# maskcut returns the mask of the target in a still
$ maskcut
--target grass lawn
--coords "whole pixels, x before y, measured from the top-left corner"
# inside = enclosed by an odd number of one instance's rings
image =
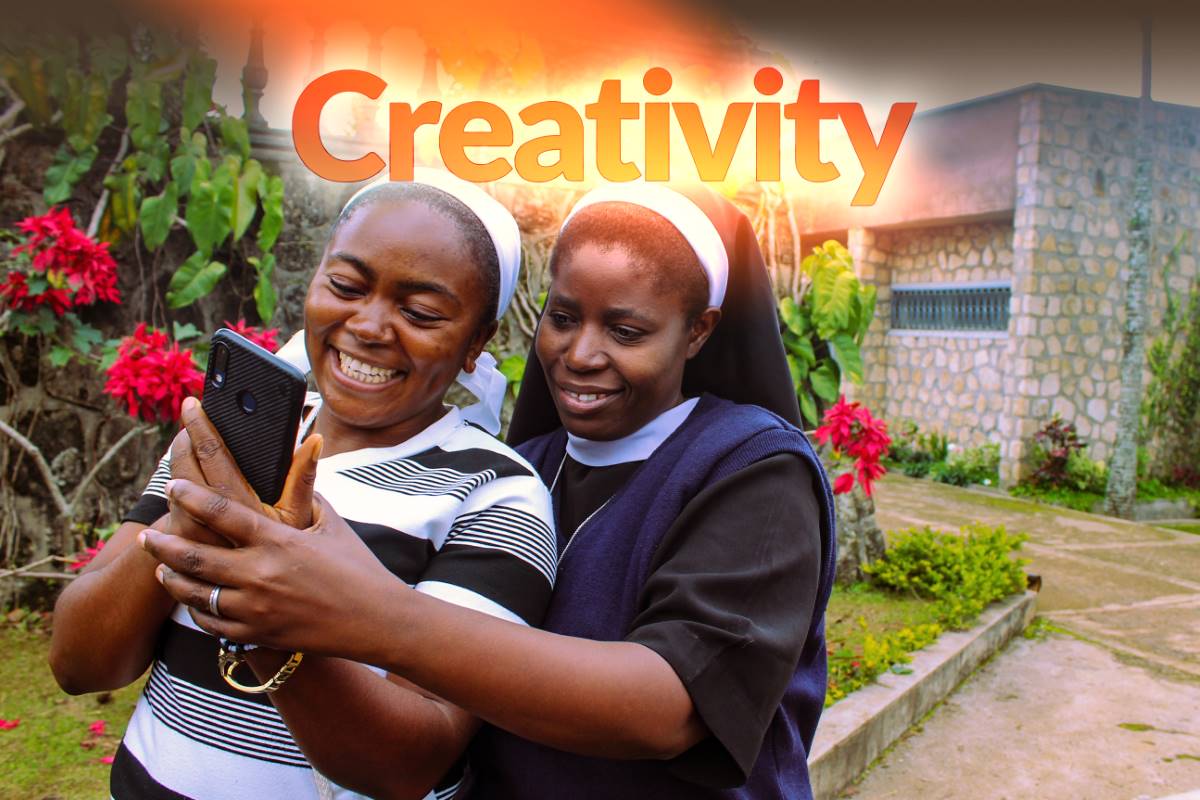
[[[1193,523],[1185,523],[1162,525],[1159,527],[1164,527],[1185,532],[1188,533],[1200,535],[1200,521]]]
[[[867,628],[875,638],[922,624],[938,623],[934,601],[912,597],[908,598],[874,588],[864,582],[848,586],[834,586],[826,613],[826,635],[828,648],[835,653],[843,649],[858,652],[862,649],[865,632],[859,620],[865,620]]]
[[[0,800],[32,800],[107,798],[109,767],[100,760],[114,754],[136,701],[142,681],[117,692],[70,697],[59,689],[48,668],[49,633],[41,629],[29,630],[4,624],[0,617],[0,647],[5,655],[0,661],[0,720],[21,720],[17,727],[0,732]],[[103,735],[90,732],[88,727],[99,721],[106,723]]]

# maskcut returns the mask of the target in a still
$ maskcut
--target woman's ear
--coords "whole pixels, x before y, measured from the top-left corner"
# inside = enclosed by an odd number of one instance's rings
[[[485,347],[498,330],[499,322],[494,320],[489,323],[480,327],[470,345],[462,368],[465,372],[470,373],[474,372],[477,360]]]
[[[690,359],[699,353],[705,343],[715,329],[721,318],[722,313],[720,308],[714,306],[708,308],[695,318],[692,323],[688,341],[687,358]]]

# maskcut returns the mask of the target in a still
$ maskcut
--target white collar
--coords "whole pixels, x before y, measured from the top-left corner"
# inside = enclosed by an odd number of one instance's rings
[[[567,454],[577,462],[587,466],[598,467],[645,460],[684,422],[698,403],[699,398],[692,398],[664,412],[637,431],[619,439],[610,441],[597,441],[585,439],[568,433]]]

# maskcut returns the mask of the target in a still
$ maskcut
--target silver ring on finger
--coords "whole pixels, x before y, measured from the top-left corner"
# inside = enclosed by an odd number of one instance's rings
[[[221,615],[219,609],[219,597],[222,587],[218,585],[213,587],[210,593],[208,601],[208,609],[213,616],[220,617]]]

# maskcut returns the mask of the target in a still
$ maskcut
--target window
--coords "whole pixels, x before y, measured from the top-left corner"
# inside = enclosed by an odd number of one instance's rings
[[[1002,283],[901,285],[892,286],[891,317],[891,329],[896,330],[972,331],[1005,332],[1008,327],[1011,286],[1007,281]]]

